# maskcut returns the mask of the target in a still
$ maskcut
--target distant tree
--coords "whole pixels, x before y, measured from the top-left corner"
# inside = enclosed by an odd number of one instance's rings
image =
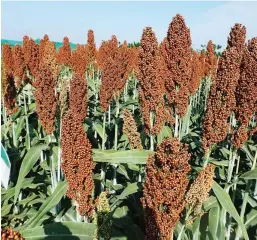
[[[140,42],[135,42],[131,43],[128,43],[128,47],[130,48],[134,47],[138,48],[140,46]]]
[[[215,54],[217,57],[222,55],[222,46],[218,44],[219,45],[213,44],[215,52]],[[202,50],[206,51],[206,45],[201,45],[201,49],[197,51],[200,52]]]

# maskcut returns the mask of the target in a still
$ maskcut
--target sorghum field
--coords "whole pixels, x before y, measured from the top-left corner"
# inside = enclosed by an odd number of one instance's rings
[[[246,41],[246,27],[236,23],[228,35],[227,45],[221,54],[217,54],[216,47],[210,40],[205,50],[199,51],[193,50],[189,29],[181,15],[175,15],[168,27],[166,37],[159,44],[152,28],[148,27],[143,30],[140,45],[120,43],[114,35],[96,50],[93,30],[89,30],[86,45],[78,45],[72,52],[67,36],[63,40],[63,46],[57,50],[46,34],[39,44],[27,36],[23,37],[23,44],[11,47],[5,43],[2,47],[1,89],[2,93],[1,140],[11,162],[11,172],[8,187],[1,190],[2,239],[107,239],[159,240],[181,239],[190,240],[257,239],[257,124],[257,37]]]

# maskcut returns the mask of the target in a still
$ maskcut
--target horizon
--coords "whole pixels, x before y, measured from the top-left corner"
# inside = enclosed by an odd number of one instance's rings
[[[61,2],[8,2],[4,1],[2,4],[2,24],[1,39],[17,41],[22,41],[24,34],[35,39],[41,39],[46,33],[53,42],[61,42],[66,35],[73,44],[85,44],[87,39],[87,32],[90,28],[94,31],[96,44],[98,48],[102,41],[110,39],[112,35],[116,35],[120,42],[127,40],[128,43],[139,42],[144,28],[148,26],[152,27],[160,43],[166,35],[170,23],[175,15],[179,13],[184,17],[187,25],[190,28],[193,48],[201,48],[201,45],[206,45],[209,40],[212,40],[214,44],[221,45],[224,49],[231,28],[236,23],[240,23],[246,26],[247,32],[247,40],[253,37],[257,36],[257,16],[255,13],[257,10],[257,2],[166,2]]]

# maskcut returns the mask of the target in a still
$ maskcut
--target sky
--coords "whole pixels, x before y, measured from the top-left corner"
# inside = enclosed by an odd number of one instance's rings
[[[216,44],[225,46],[230,29],[235,23],[240,23],[246,26],[247,30],[247,39],[257,36],[257,2],[150,2],[67,2],[51,2],[47,1],[37,2],[22,2],[2,1],[2,22],[1,39],[22,40],[23,36],[27,35],[33,38],[41,38],[47,33],[52,41],[62,41],[63,37],[67,36],[71,42],[83,44],[87,41],[87,31],[90,29],[94,30],[97,46],[99,46],[102,40],[107,40],[111,38],[111,35],[115,34],[120,42],[127,40],[127,42],[139,42],[144,28],[148,26],[152,27],[160,43],[166,35],[169,24],[174,16],[179,13],[184,17],[187,25],[190,28],[193,47],[197,48],[211,40]]]

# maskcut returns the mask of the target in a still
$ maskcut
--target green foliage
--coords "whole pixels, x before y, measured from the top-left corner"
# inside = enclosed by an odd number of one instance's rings
[[[102,214],[98,210],[95,216],[80,217],[77,210],[77,203],[65,196],[68,186],[61,173],[59,180],[57,172],[60,168],[61,157],[60,122],[60,115],[56,115],[56,128],[53,134],[49,136],[43,130],[36,114],[34,97],[31,93],[31,103],[25,102],[20,98],[19,112],[8,117],[8,122],[2,121],[2,141],[7,151],[12,165],[10,182],[8,188],[1,191],[2,227],[10,226],[21,232],[26,239],[94,239],[96,229],[95,224],[99,227],[106,226],[105,233],[112,225],[112,229],[105,237],[113,239],[144,239],[144,213],[140,200],[145,179],[145,166],[150,154],[155,154],[154,150],[149,152],[150,140],[145,132],[138,100],[138,82],[133,75],[129,76],[127,90],[120,94],[118,115],[116,101],[112,101],[110,105],[110,112],[102,113],[99,100],[100,72],[99,70],[88,76],[88,114],[83,125],[93,149],[94,173],[94,180],[95,188],[93,193],[94,201],[104,190],[108,192],[109,209]],[[208,199],[204,203],[199,215],[193,216],[189,208],[185,208],[177,225],[174,230],[174,239],[235,239],[236,235],[241,239],[253,239],[257,232],[256,169],[256,149],[257,136],[253,136],[236,152],[234,166],[231,158],[232,150],[229,138],[214,147],[209,157],[208,161],[216,166],[215,173],[215,183]],[[190,162],[192,169],[188,177],[191,184],[203,166],[206,160],[202,146],[202,126],[208,93],[211,84],[210,79],[204,79],[196,95],[190,96],[192,104],[187,116],[181,120],[180,142],[188,145],[188,150],[191,155]],[[140,134],[143,150],[130,149],[129,139],[123,132],[123,111],[127,108],[132,113],[137,125],[137,130]],[[166,123],[160,133],[153,139],[155,151],[157,145],[165,138],[174,136],[174,127]],[[115,143],[115,125],[118,127],[117,150],[114,149]],[[64,68],[62,77],[68,79]],[[27,113],[25,114],[24,104],[27,104]],[[21,90],[28,94],[30,90],[25,89]],[[187,216],[191,221],[190,225],[186,220]],[[106,220],[110,224],[103,225]],[[130,45],[138,47],[137,43]],[[221,49],[217,45],[216,50]],[[106,117],[104,122],[104,113]]]

